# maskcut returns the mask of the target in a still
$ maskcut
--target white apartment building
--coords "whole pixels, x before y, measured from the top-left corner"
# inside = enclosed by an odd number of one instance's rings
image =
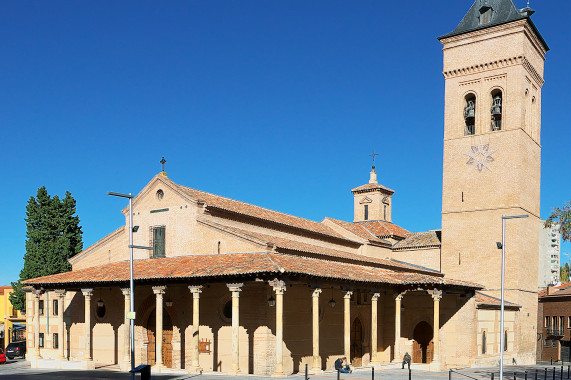
[[[550,228],[544,228],[544,221],[540,221],[539,255],[538,286],[540,288],[546,288],[549,284],[553,284],[559,282],[560,270],[560,254],[561,236],[558,225]]]

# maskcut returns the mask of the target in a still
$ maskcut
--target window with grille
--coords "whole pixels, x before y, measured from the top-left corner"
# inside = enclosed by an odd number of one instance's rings
[[[53,300],[53,315],[56,316],[58,315],[58,300],[56,299],[57,300]]]
[[[484,330],[482,333],[482,354],[486,354],[486,333]]]
[[[38,310],[39,308],[39,314],[42,315],[44,314],[44,302],[43,300],[39,300],[39,305]]]
[[[58,334],[59,333],[54,333],[53,336],[53,348],[57,348],[59,347]]]
[[[368,205],[364,205],[364,220],[368,220],[369,218],[369,212]]]
[[[39,347],[44,347],[44,333],[39,333]]]
[[[151,228],[151,236],[152,242],[151,246],[153,247],[153,257],[166,257],[165,248],[166,226],[155,226]]]
[[[506,351],[507,351],[508,347],[508,334],[507,329],[504,333],[504,346],[503,350]]]

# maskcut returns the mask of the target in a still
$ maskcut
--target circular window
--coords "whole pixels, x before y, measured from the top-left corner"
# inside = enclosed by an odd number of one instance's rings
[[[164,196],[164,193],[162,189],[159,189],[156,193],[157,198],[158,200],[162,200]]]
[[[228,319],[231,319],[232,317],[232,302],[231,300],[226,302],[223,308],[223,316]]]

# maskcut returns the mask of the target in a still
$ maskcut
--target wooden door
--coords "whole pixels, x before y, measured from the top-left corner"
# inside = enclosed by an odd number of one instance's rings
[[[154,310],[149,317],[147,323],[147,339],[148,343],[147,348],[147,364],[152,366],[156,364],[155,346],[156,346],[155,342],[156,320],[156,316]]]
[[[173,326],[169,315],[167,311],[163,309],[163,332],[162,357],[164,366],[168,368],[172,368],[172,346]],[[156,335],[156,314],[154,310],[149,317],[147,324],[147,338],[148,342],[147,351],[147,364],[152,365],[156,365],[156,343],[155,339]]]
[[[413,335],[414,340],[413,345],[413,349],[412,362],[417,363],[423,363],[428,364],[432,362],[433,354],[433,341],[432,343],[433,333],[432,328],[427,322],[423,321],[418,323],[414,330]]]
[[[357,367],[362,366],[363,346],[363,336],[362,325],[359,319],[360,318],[356,318],[352,325],[351,333],[350,356],[351,364]]]

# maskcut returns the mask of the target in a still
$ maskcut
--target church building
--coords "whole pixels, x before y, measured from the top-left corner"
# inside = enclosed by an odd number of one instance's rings
[[[532,365],[536,356],[540,165],[540,121],[544,58],[548,48],[529,16],[534,13],[530,8],[517,9],[512,0],[477,0],[454,31],[439,38],[443,46],[445,90],[442,229],[413,233],[393,222],[399,214],[396,192],[380,183],[374,165],[367,183],[351,190],[354,197],[354,221],[343,221],[327,217],[319,223],[177,184],[162,170],[134,197],[132,214],[124,208],[125,224],[69,260],[73,267],[70,272],[27,280],[27,358],[35,368],[91,368],[102,365],[117,365],[124,370],[130,369],[129,317],[135,320],[135,364],[151,364],[154,371],[181,370],[191,373],[213,372],[284,376],[308,368],[315,373],[333,368],[334,360],[345,355],[355,367],[400,362],[405,351],[411,353],[413,362],[433,371],[450,367],[495,365],[502,349],[507,361]],[[502,237],[502,215],[528,215],[526,219],[508,220],[506,232],[506,297],[505,330],[500,332],[500,281],[501,253],[496,244]],[[129,245],[153,249],[134,249],[134,294],[129,291]],[[129,313],[132,296],[136,314]],[[500,347],[500,336],[505,337],[505,345]]]

